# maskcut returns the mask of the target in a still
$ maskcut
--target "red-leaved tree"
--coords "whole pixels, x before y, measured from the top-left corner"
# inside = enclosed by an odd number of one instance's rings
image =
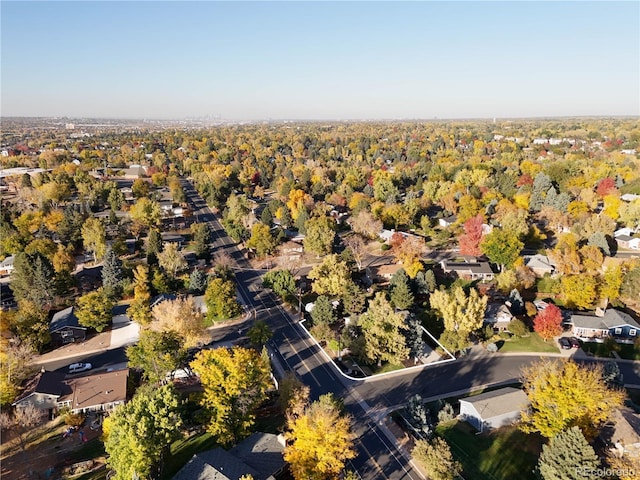
[[[479,214],[471,218],[464,223],[463,228],[465,233],[460,236],[459,239],[460,252],[462,255],[477,256],[481,255],[481,251],[479,246],[483,235],[482,231],[483,219],[482,215]]]
[[[597,184],[596,190],[597,194],[601,197],[603,197],[612,193],[616,190],[615,180],[609,177],[608,177],[599,181],[598,186]]]
[[[562,315],[560,310],[557,306],[550,304],[537,314],[534,320],[534,331],[538,333],[545,341],[554,337],[562,333]]]

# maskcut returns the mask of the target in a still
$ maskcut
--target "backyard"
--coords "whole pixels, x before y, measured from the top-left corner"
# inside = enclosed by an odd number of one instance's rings
[[[523,480],[535,478],[533,471],[542,448],[543,440],[539,435],[527,435],[520,431],[514,426],[503,427],[487,433],[478,434],[468,423],[457,421],[452,421],[438,426],[436,430],[439,435],[447,440],[455,457],[462,463],[464,471],[463,478],[472,478],[476,480],[510,480],[516,478]]]

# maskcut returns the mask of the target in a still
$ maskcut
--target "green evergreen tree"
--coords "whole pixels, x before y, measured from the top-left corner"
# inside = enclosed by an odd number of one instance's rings
[[[158,229],[154,228],[150,228],[146,243],[146,248],[147,262],[149,265],[153,265],[157,264],[157,258],[158,254],[162,251],[163,247],[161,235]]]
[[[194,252],[198,258],[209,258],[209,243],[211,240],[211,233],[207,223],[196,223],[191,225],[191,232],[193,240],[194,248]]]
[[[201,293],[205,291],[207,287],[208,281],[208,277],[206,273],[202,270],[196,269],[190,274],[189,281],[189,291],[196,293]]]
[[[405,272],[404,277],[400,276],[396,281],[396,283],[391,286],[390,293],[390,297],[391,301],[397,309],[405,310],[414,305],[414,297],[409,286],[409,279]]]
[[[122,292],[122,284],[123,278],[122,263],[115,251],[110,247],[108,247],[104,258],[101,274],[102,276],[102,284],[105,291],[110,297],[114,299],[119,297]]]
[[[405,319],[405,323],[407,327],[405,333],[406,341],[406,345],[409,349],[409,356],[412,358],[417,359],[423,352],[425,344],[423,337],[423,331],[420,319],[415,314],[409,314]]]
[[[586,440],[579,427],[573,427],[559,433],[550,440],[549,444],[543,446],[537,467],[537,471],[540,477],[545,480],[588,480],[597,478],[596,471],[599,466],[598,458],[593,449]]]
[[[336,319],[334,310],[329,298],[321,294],[316,300],[314,307],[310,314],[314,325],[329,325],[334,322]]]

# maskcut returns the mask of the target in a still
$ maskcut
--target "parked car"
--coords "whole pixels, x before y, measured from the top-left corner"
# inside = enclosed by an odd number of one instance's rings
[[[569,337],[569,341],[571,345],[572,348],[581,348],[581,345],[578,339],[574,337]]]
[[[560,345],[562,349],[571,349],[572,347],[570,340],[566,337],[561,337],[557,340]]]
[[[73,374],[83,372],[92,369],[92,364],[90,363],[75,363],[70,365],[69,364],[68,371],[69,374]]]

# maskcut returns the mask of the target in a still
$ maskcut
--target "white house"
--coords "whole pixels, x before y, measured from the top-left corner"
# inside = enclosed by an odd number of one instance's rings
[[[14,269],[14,262],[15,258],[12,254],[0,262],[0,274],[11,274],[11,273]]]
[[[482,432],[486,429],[495,428],[511,424],[519,420],[521,411],[527,408],[530,403],[526,395],[522,390],[511,387],[506,387],[501,389],[462,399],[459,400],[460,404],[460,412],[459,417],[470,424],[479,431]]]

